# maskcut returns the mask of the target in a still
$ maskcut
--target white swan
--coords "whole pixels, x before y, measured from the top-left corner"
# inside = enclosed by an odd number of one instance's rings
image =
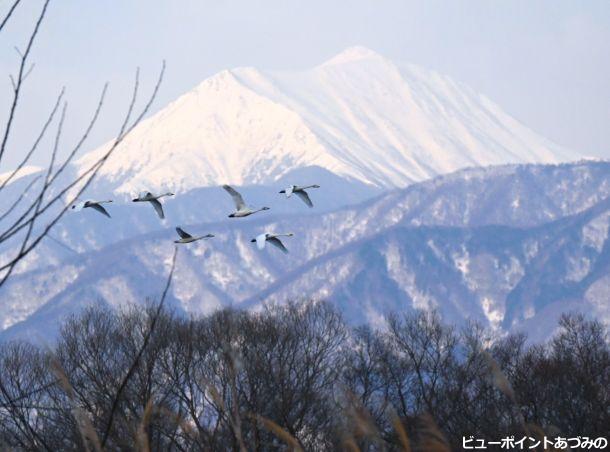
[[[288,250],[278,238],[279,237],[291,237],[294,235],[293,233],[277,234],[264,233],[259,235],[255,238],[251,239],[251,242],[256,242],[259,250],[265,249],[266,241],[275,246],[285,253],[288,253]]]
[[[134,202],[150,202],[154,208],[160,219],[164,219],[165,217],[162,206],[159,200],[160,198],[168,196],[174,196],[174,194],[170,192],[158,195],[153,195],[151,192],[146,191],[139,193],[138,197],[132,200]]]
[[[293,193],[299,197],[305,204],[311,208],[314,206],[308,194],[305,190],[311,188],[320,188],[320,185],[313,184],[315,185],[301,186],[292,185],[285,189],[280,191],[279,193],[285,193],[288,199]]]
[[[109,218],[111,218],[110,214],[107,211],[101,204],[106,203],[111,203],[113,200],[97,201],[87,200],[78,203],[72,206],[75,211],[79,211],[85,208],[92,208],[97,211],[101,213]]]
[[[228,185],[223,185],[223,189],[229,193],[232,198],[234,202],[236,207],[236,211],[227,216],[233,218],[245,217],[260,211],[269,210],[269,207],[262,207],[258,209],[251,208],[246,205],[240,193],[239,193],[230,186]]]
[[[181,227],[175,227],[176,231],[180,237],[180,239],[173,242],[176,243],[189,243],[202,239],[211,238],[215,236],[212,234],[207,234],[203,236],[193,236],[184,231]]]

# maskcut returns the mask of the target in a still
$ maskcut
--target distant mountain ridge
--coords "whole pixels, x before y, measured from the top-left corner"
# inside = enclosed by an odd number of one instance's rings
[[[327,298],[345,308],[346,316],[355,322],[375,322],[390,308],[438,307],[450,321],[460,322],[469,316],[504,332],[536,317],[565,299],[524,300],[543,286],[548,291],[547,277],[568,281],[583,273],[582,286],[598,288],[590,292],[560,286],[576,296],[568,305],[603,313],[598,304],[604,288],[607,228],[606,212],[562,230],[560,221],[603,205],[610,192],[608,162],[574,162],[580,156],[537,135],[480,94],[444,75],[413,65],[397,63],[364,48],[354,46],[313,69],[297,72],[271,72],[250,68],[227,69],[207,79],[137,126],[103,167],[83,197],[116,200],[108,207],[112,220],[87,210],[65,215],[46,240],[17,267],[9,283],[0,290],[0,328],[3,338],[52,333],[60,318],[90,303],[102,302],[116,307],[157,296],[165,278],[177,225],[196,233],[215,233],[215,239],[181,248],[170,300],[178,310],[197,314],[228,305],[253,307],[265,300],[281,301],[294,297]],[[529,268],[542,250],[553,248],[549,236],[573,248],[557,247],[575,260],[586,259],[590,266],[546,275],[547,267]],[[233,222],[225,218],[234,206],[220,184],[234,184],[253,205],[270,205],[271,211]],[[257,251],[248,240],[263,231],[294,232],[295,238],[286,239],[289,256]],[[164,205],[166,220],[160,221],[150,206],[131,204],[131,195],[143,190],[176,192]],[[277,192],[292,183],[322,185],[313,194],[314,210],[293,198],[288,200]],[[80,173],[106,149],[106,145],[85,154],[66,170],[66,179]],[[7,200],[36,176],[36,169],[29,168],[3,192]],[[470,268],[484,269],[487,261],[494,269],[475,279]],[[10,255],[7,248],[0,250],[0,263]],[[514,243],[493,239],[506,233]]]
[[[225,217],[226,197],[215,188],[227,182],[242,187],[251,202],[272,202],[273,213],[298,213],[302,206],[280,201],[274,192],[289,184],[321,184],[325,188],[316,202],[316,211],[333,209],[359,202],[384,190],[398,188],[467,167],[515,163],[553,163],[575,159],[577,155],[544,139],[517,122],[485,97],[447,77],[419,67],[394,62],[368,49],[353,46],[319,66],[300,72],[266,72],[251,68],[225,70],[207,79],[135,128],[103,167],[82,197],[116,200],[111,207],[112,223],[91,220],[89,212],[64,216],[53,232],[54,240],[47,241],[15,269],[21,272],[61,261],[72,253],[102,248],[120,240],[154,231],[167,225],[217,221]],[[129,203],[133,195],[143,190],[171,191],[177,194],[167,204],[167,222],[160,224],[151,209],[137,209]],[[36,168],[27,168],[20,177],[6,188],[0,207],[31,180],[36,176]],[[84,155],[66,171],[66,180],[83,171],[104,150],[103,146]],[[12,252],[4,248],[0,250],[0,261]]]
[[[513,165],[465,170],[390,192],[354,206],[317,214],[263,215],[248,222],[225,222],[189,225],[189,231],[216,233],[216,237],[205,243],[181,248],[169,300],[179,312],[204,313],[226,305],[254,307],[265,301],[281,302],[291,298],[325,298],[337,304],[352,322],[377,322],[387,311],[432,307],[439,309],[447,321],[461,323],[471,318],[502,332],[534,325],[535,339],[543,339],[553,331],[555,316],[568,309],[584,312],[610,323],[610,242],[608,236],[610,221],[610,162],[583,162],[558,165]],[[53,266],[15,276],[3,290],[0,318],[4,320],[5,338],[41,333],[43,325],[56,325],[61,317],[90,303],[105,303],[115,306],[141,302],[160,293],[168,267],[175,232],[170,228],[80,255]],[[291,254],[284,255],[271,248],[260,253],[248,240],[261,231],[292,231],[296,236],[285,240]]]

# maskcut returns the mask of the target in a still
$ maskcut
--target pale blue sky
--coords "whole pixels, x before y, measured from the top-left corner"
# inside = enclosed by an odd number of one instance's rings
[[[250,65],[265,69],[298,69],[314,66],[351,45],[364,45],[392,59],[416,63],[443,72],[489,96],[517,119],[553,141],[586,154],[610,158],[610,0],[489,1],[385,1],[250,0],[238,1],[53,0],[34,52],[35,69],[28,80],[26,95],[12,142],[13,149],[22,149],[32,141],[32,124],[40,124],[61,86],[66,85],[69,103],[66,139],[71,140],[83,127],[105,80],[110,82],[110,95],[100,122],[86,149],[108,140],[117,129],[124,110],[136,66],[141,66],[145,88],[150,88],[163,58],[167,60],[167,74],[153,111],[160,108],[213,73],[226,68]],[[22,45],[41,5],[41,0],[24,0],[9,27],[0,34],[0,119],[5,116],[10,92],[7,73],[18,62],[12,45]],[[0,172],[17,161],[14,156],[3,163]],[[0,12],[4,12],[8,1],[0,0]]]

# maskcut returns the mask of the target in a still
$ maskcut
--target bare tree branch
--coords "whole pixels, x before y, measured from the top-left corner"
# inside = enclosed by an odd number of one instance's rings
[[[0,235],[0,243],[8,239],[22,228],[28,225],[22,221],[24,221],[35,206],[37,202],[36,198],[20,217],[9,227],[4,230]],[[108,84],[106,83],[103,89],[97,104],[95,112],[85,132],[69,156],[69,160],[78,151],[90,132],[98,117],[105,98]],[[53,183],[61,170],[62,172],[66,165],[62,165],[62,166],[56,175],[52,178],[51,183]],[[57,103],[53,113],[54,114],[58,105]],[[50,121],[49,120],[45,126],[45,131],[47,126]],[[35,145],[32,149],[34,149],[37,144],[36,142]],[[39,138],[42,138],[42,132]],[[42,212],[47,209],[45,207]]]
[[[2,30],[5,25],[6,24],[16,8],[19,4],[21,0],[15,0],[13,4],[0,24],[0,31]]]
[[[139,67],[136,72],[133,94],[119,132],[110,146],[94,163],[61,187],[60,177],[68,167],[89,136],[99,117],[107,90],[107,83],[104,87],[93,116],[83,134],[68,155],[59,164],[59,139],[65,118],[65,104],[59,124],[54,145],[43,181],[29,205],[22,211],[12,223],[0,231],[0,245],[6,245],[18,234],[23,232],[16,255],[0,268],[0,272],[4,272],[0,281],[0,286],[4,284],[12,273],[17,263],[33,250],[57,223],[73,202],[86,190],[109,157],[123,140],[147,113],[158,92],[165,70],[165,61],[152,94],[136,119],[131,121],[137,98],[139,87]],[[10,76],[13,89],[13,97],[0,145],[0,163],[7,150],[7,145],[17,110],[24,81],[31,72],[34,65],[28,65],[28,60],[42,23],[45,17],[50,0],[45,0],[43,7],[39,14],[34,28],[30,35],[24,51],[15,48],[20,58],[19,69],[16,77]],[[11,182],[31,158],[41,142],[54,118],[64,95],[64,90],[62,89],[51,112],[31,148],[24,156],[18,166],[0,184],[0,192]],[[46,224],[39,233],[35,234],[36,226],[47,212],[69,192],[75,188],[76,193],[69,202],[47,218]],[[40,176],[31,181],[12,203],[8,211],[0,217],[0,221],[5,219],[22,201],[40,179]],[[0,30],[6,24],[20,1],[16,0],[1,23]],[[51,194],[50,199],[46,199],[47,194]]]
[[[5,213],[0,216],[0,222],[16,208],[16,207],[25,196],[28,192],[31,187],[43,176],[39,175],[30,181],[30,182],[20,194],[16,200],[13,203],[6,211]]]
[[[65,92],[65,88],[63,88],[58,96],[53,108],[41,130],[37,138],[34,142],[32,146],[26,155],[20,163],[12,172],[9,177],[2,181],[0,185],[0,191],[2,191],[5,187],[13,178],[25,165],[29,160],[37,148],[45,134],[47,129],[51,123],[58,109]]]
[[[21,59],[19,70],[15,85],[13,99],[10,109],[5,131],[0,146],[0,161],[2,160],[10,133],[16,110],[23,80],[26,73],[26,63],[41,24],[46,14],[47,8],[50,0],[46,0],[29,40],[25,51]]]
[[[36,221],[37,217],[41,215],[55,203],[62,198],[63,195],[83,180],[85,181],[68,203],[60,211],[45,227],[40,235],[34,239],[30,245],[19,252],[17,256],[0,268],[0,272],[6,270],[11,271],[14,266],[24,257],[35,248],[50,230],[61,218],[68,209],[71,204],[76,201],[92,182],[97,173],[117,147],[130,132],[138,125],[150,108],[157,94],[163,78],[165,69],[165,63],[164,61],[158,79],[154,89],[147,103],[133,123],[123,131],[122,135],[117,136],[110,148],[95,162],[91,166],[53,197],[47,203],[28,219],[24,221],[16,222],[6,231],[0,235],[0,243],[7,240],[24,228],[29,228],[30,224]],[[0,282],[0,286],[6,281],[6,277]],[[133,98],[129,106],[131,111],[131,104],[136,101]],[[138,92],[134,88],[134,95]],[[36,206],[30,206],[30,209]],[[24,219],[23,215],[20,220]]]
[[[81,148],[84,143],[88,137],[99,116],[100,111],[104,101],[108,86],[108,83],[106,83],[103,88],[101,96],[96,109],[92,118],[85,132],[71,152],[57,171],[53,176],[50,181],[51,184],[56,180],[63,171],[72,160],[76,154]]]
[[[21,255],[27,246],[37,218],[39,218],[40,207],[44,199],[46,192],[50,186],[49,182],[59,147],[59,142],[65,119],[67,107],[67,103],[64,103],[60,120],[58,124],[54,145],[44,182],[41,190],[37,198],[33,216],[21,245],[18,255]],[[0,285],[1,287],[11,274],[16,264],[16,263],[10,267],[0,281]]]

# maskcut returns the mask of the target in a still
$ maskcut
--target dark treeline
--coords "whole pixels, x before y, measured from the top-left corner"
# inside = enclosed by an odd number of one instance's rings
[[[116,312],[95,307],[65,322],[54,351],[23,343],[8,343],[0,346],[0,449],[35,450],[313,450],[435,450],[462,449],[462,436],[497,440],[505,436],[606,436],[610,425],[610,355],[607,331],[602,324],[576,316],[563,316],[556,336],[545,345],[528,346],[524,336],[515,335],[491,341],[488,333],[474,324],[460,331],[443,325],[434,313],[413,313],[388,317],[387,329],[350,328],[328,303],[308,303],[269,308],[258,313],[227,309],[195,320],[153,309]]]

